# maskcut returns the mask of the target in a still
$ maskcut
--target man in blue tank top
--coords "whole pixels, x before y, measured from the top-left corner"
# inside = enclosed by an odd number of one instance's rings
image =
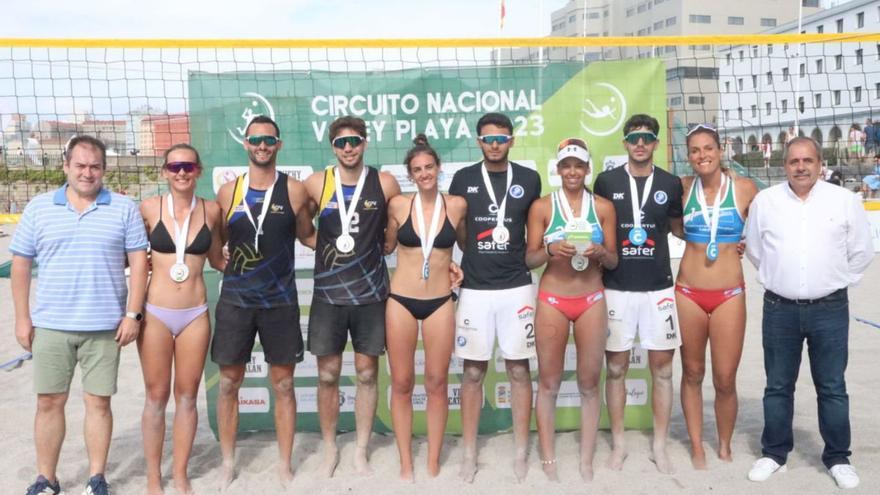
[[[225,220],[221,234],[228,247],[229,257],[215,314],[215,326],[211,349],[211,359],[221,367],[217,413],[219,436],[223,461],[219,478],[221,491],[234,480],[234,456],[238,419],[239,392],[257,333],[270,371],[269,376],[274,393],[275,425],[280,457],[277,471],[284,485],[292,479],[290,464],[295,430],[296,410],[293,382],[294,366],[303,359],[303,341],[299,321],[299,306],[295,284],[294,237],[308,246],[314,233],[308,199],[302,183],[276,170],[276,160],[282,144],[277,123],[265,116],[257,116],[247,125],[243,145],[249,159],[248,172],[220,188],[216,197]]]
[[[324,458],[321,471],[324,476],[331,478],[338,462],[338,449],[336,445],[336,430],[339,411],[339,383],[343,353],[350,333],[355,356],[357,391],[355,407],[357,442],[354,457],[355,468],[359,474],[370,474],[367,449],[375,416],[378,394],[377,383],[378,359],[385,351],[385,305],[389,292],[389,279],[384,257],[384,234],[387,221],[387,202],[401,191],[394,176],[363,164],[363,155],[367,146],[365,122],[360,118],[345,116],[337,119],[329,126],[329,138],[338,163],[308,177],[304,183],[310,198],[317,207],[317,231],[313,297],[308,326],[308,349],[317,359],[319,377],[318,394],[318,411],[324,444]]]

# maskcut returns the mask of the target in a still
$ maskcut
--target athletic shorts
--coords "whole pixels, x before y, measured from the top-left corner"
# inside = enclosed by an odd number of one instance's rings
[[[615,352],[627,351],[633,348],[635,338],[638,334],[641,347],[648,350],[668,350],[675,349],[681,345],[677,311],[675,305],[674,289],[671,287],[663,290],[638,292],[605,289],[606,301],[608,311],[609,333],[605,350]]]
[[[386,305],[385,301],[362,305],[337,305],[313,299],[310,311],[308,330],[308,350],[316,356],[342,355],[350,332],[353,349],[357,353],[369,356],[381,356],[385,350],[385,317]]]
[[[272,308],[244,308],[221,302],[216,305],[215,316],[215,325],[211,348],[211,360],[219,365],[241,365],[250,362],[256,336],[258,333],[266,363],[278,365],[290,365],[303,361],[304,349],[302,334],[299,320],[300,314],[298,305],[283,306]]]
[[[34,391],[38,394],[50,394],[67,393],[77,364],[81,366],[83,391],[96,396],[109,397],[117,392],[117,378],[120,355],[120,347],[115,339],[117,330],[99,331],[64,331],[36,328],[32,348],[34,371]]]
[[[536,302],[535,285],[529,285],[508,289],[490,290],[461,289],[456,314],[456,336],[455,355],[460,358],[476,361],[491,361],[496,334],[501,355],[504,359],[515,360],[529,359],[536,354],[535,342],[534,319]]]

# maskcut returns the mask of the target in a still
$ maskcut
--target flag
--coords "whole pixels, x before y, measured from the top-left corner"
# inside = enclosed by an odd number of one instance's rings
[[[500,29],[503,29],[506,12],[504,0],[500,0]]]

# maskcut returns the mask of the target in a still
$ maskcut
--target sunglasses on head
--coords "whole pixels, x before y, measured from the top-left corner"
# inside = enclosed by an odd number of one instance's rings
[[[652,132],[646,131],[635,131],[627,134],[624,138],[626,142],[632,145],[638,145],[639,140],[643,140],[646,145],[656,142],[658,138],[657,135]]]
[[[171,162],[165,164],[164,167],[165,169],[174,174],[178,173],[182,170],[186,173],[192,173],[199,169],[199,165],[194,162]]]
[[[489,145],[497,143],[497,144],[502,145],[506,144],[514,138],[510,135],[496,134],[498,135],[488,135],[478,136],[478,139],[483,143]]]
[[[576,146],[587,150],[587,145],[583,140],[575,138],[570,138],[564,140],[560,142],[557,151],[560,151],[569,146]]]
[[[340,149],[344,149],[348,145],[353,148],[357,147],[365,141],[365,138],[357,135],[353,135],[351,136],[337,137],[332,141],[332,145],[336,148]]]
[[[714,134],[718,134],[717,129],[713,125],[706,123],[701,123],[694,126],[690,127],[687,133],[687,137],[698,131],[702,130],[707,131]]]
[[[249,144],[253,146],[258,146],[262,143],[264,143],[268,146],[273,146],[277,144],[280,140],[277,136],[263,135],[255,135],[253,136],[248,136],[246,139]]]

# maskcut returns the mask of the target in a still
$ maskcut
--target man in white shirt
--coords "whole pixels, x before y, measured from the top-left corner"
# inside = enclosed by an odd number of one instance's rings
[[[858,282],[873,257],[873,247],[867,218],[861,203],[851,191],[819,180],[822,166],[820,147],[814,139],[796,136],[786,145],[783,159],[787,182],[760,191],[750,206],[746,235],[746,254],[758,270],[759,280],[765,289],[762,327],[765,370],[767,381],[763,399],[765,424],[762,436],[762,457],[753,464],[748,476],[751,481],[764,481],[776,472],[784,472],[787,455],[793,448],[792,422],[795,385],[801,360],[803,341],[807,341],[811,372],[818,397],[818,415],[820,432],[826,444],[821,459],[840,488],[853,488],[860,482],[855,470],[849,463],[850,447],[849,403],[844,377],[848,355],[848,310],[847,287]]]

